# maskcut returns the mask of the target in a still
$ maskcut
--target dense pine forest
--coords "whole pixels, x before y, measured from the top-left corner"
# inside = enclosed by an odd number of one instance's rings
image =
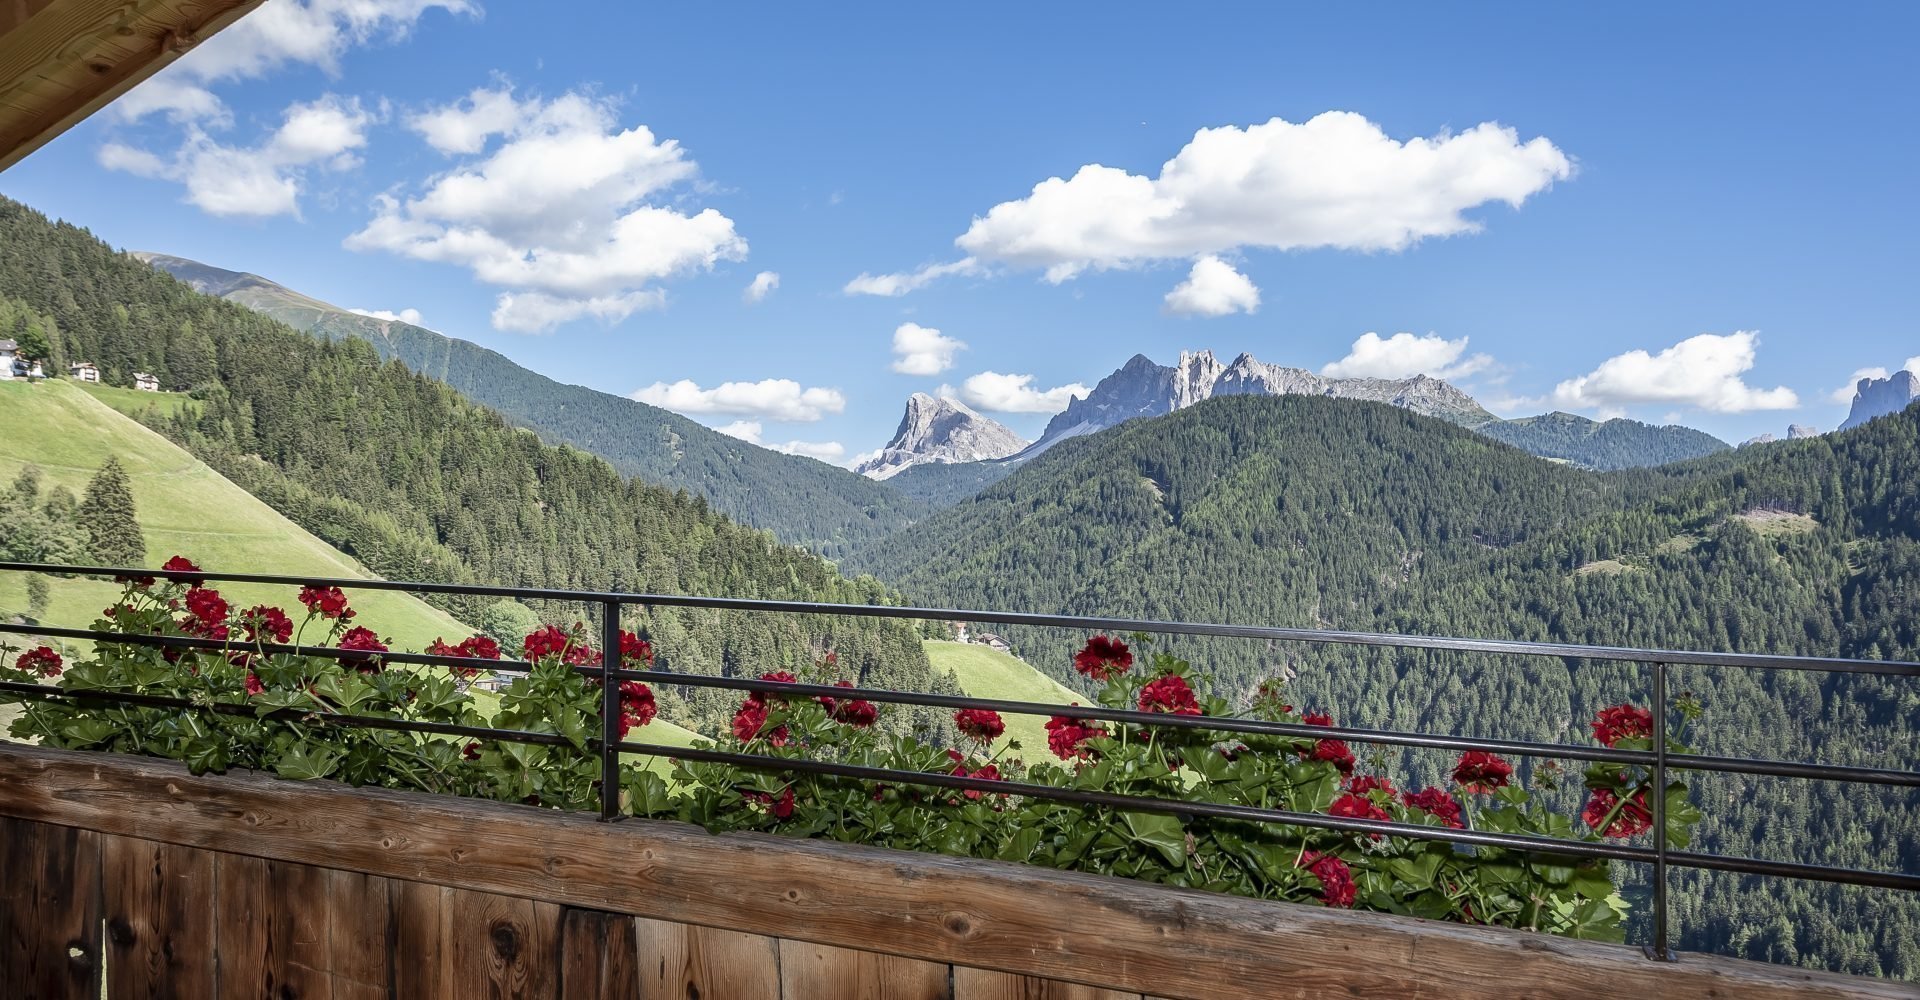
[[[155,424],[214,468],[303,526],[386,577],[858,603],[885,602],[889,594],[871,581],[848,581],[820,558],[730,521],[698,497],[624,478],[603,460],[575,449],[552,445],[397,362],[383,362],[371,344],[360,339],[318,340],[238,305],[203,295],[72,227],[8,201],[0,204],[0,289],[69,358],[95,361],[110,379],[138,370],[159,374],[163,384],[192,386],[202,405]],[[782,619],[738,613],[661,609],[635,620],[649,629],[666,669],[756,675],[834,650],[844,669],[874,685],[952,691],[950,680],[933,675],[912,628],[902,623]],[[675,720],[710,729],[733,704],[718,696],[665,708]],[[495,609],[452,598],[448,609],[476,624]],[[546,617],[571,622],[580,608],[543,608]],[[933,725],[940,712],[911,715],[915,724]]]
[[[1542,461],[1453,426],[1379,405],[1301,397],[1236,397],[1064,443],[1006,479],[855,561],[901,586],[910,600],[954,606],[1695,649],[1920,659],[1920,429],[1920,409],[1851,432],[1652,470],[1597,475]],[[1646,674],[1629,666],[1320,647],[1274,647],[1222,640],[1174,645],[1243,692],[1264,678],[1290,679],[1294,699],[1359,725],[1516,738],[1581,741],[1579,723],[1601,705],[1646,695]],[[1674,682],[1706,702],[1701,741],[1709,753],[1912,768],[1920,764],[1920,691],[1913,682],[1807,673],[1680,669]],[[1884,893],[1689,872],[1678,876],[1676,923],[1684,947],[1910,978],[1920,975],[1920,901]],[[1695,775],[1709,850],[1889,870],[1920,868],[1920,795],[1868,787]],[[1066,683],[1073,636],[1013,628],[1015,650]],[[1392,765],[1431,772],[1437,761],[1412,754]]]
[[[1728,450],[1727,444],[1703,432],[1679,426],[1656,426],[1623,418],[1596,421],[1561,411],[1533,417],[1494,421],[1475,427],[1478,432],[1541,457],[1569,462],[1590,469],[1611,470],[1662,465],[1697,458]]]

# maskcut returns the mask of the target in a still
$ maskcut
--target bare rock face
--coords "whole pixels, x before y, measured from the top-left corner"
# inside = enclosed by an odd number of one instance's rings
[[[1797,424],[1789,424],[1787,435],[1789,439],[1801,439],[1819,436],[1822,432],[1812,426]]]
[[[1920,377],[1912,372],[1902,370],[1885,379],[1863,378],[1858,381],[1850,413],[1839,429],[1846,430],[1878,417],[1902,411],[1916,399],[1920,399]]]
[[[1005,426],[975,412],[958,401],[917,392],[909,397],[901,424],[890,442],[874,457],[858,465],[854,470],[873,479],[884,480],[911,466],[930,463],[965,463],[1006,457],[1025,449],[1027,442]]]
[[[1229,364],[1222,364],[1211,351],[1183,352],[1174,366],[1162,366],[1139,354],[1101,381],[1085,399],[1077,399],[1050,421],[1041,437],[1022,457],[1031,457],[1061,440],[1102,430],[1132,418],[1156,416],[1185,408],[1218,395],[1243,394],[1284,395],[1306,394],[1381,402],[1474,427],[1495,418],[1469,396],[1445,382],[1422,375],[1406,379],[1328,378],[1303,369],[1266,364],[1243,352]]]

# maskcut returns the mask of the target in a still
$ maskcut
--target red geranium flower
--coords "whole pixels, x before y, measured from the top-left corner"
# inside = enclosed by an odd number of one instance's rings
[[[263,684],[254,673],[250,672],[246,675],[245,682],[245,693],[249,696],[256,696],[264,693],[265,689]]]
[[[1202,713],[1194,693],[1185,680],[1177,675],[1169,674],[1147,684],[1142,690],[1138,700],[1138,706],[1141,711],[1169,714],[1197,715]]]
[[[389,651],[388,646],[370,629],[356,626],[342,635],[338,641],[338,648],[345,650],[370,653],[380,653]],[[363,657],[341,657],[342,663],[352,663],[363,672],[371,672],[377,668],[377,658],[370,661]]]
[[[1005,725],[1002,719],[995,711],[969,708],[957,711],[954,716],[955,724],[962,734],[978,742],[987,743],[997,738],[1005,732]]]
[[[1480,751],[1468,751],[1463,754],[1452,773],[1453,780],[1471,793],[1486,794],[1507,785],[1513,772],[1512,766],[1501,758],[1491,753]]]
[[[630,632],[621,631],[619,648],[622,665],[637,664],[644,665],[651,664],[653,657],[653,650],[650,643]]]
[[[1125,642],[1103,635],[1098,635],[1091,638],[1084,647],[1074,658],[1073,665],[1078,672],[1096,681],[1104,682],[1119,674],[1127,671],[1133,663],[1133,657],[1128,646]]]
[[[777,799],[765,793],[750,791],[742,792],[745,799],[766,805],[770,814],[777,819],[783,820],[791,817],[794,806],[794,794],[791,786],[787,786]]]
[[[23,671],[37,674],[45,679],[59,676],[63,669],[63,658],[50,647],[43,645],[23,653],[16,661],[15,667]]]
[[[1328,809],[1329,814],[1334,816],[1376,820],[1390,820],[1391,816],[1368,796],[1349,793],[1337,797]]]
[[[770,712],[768,705],[760,693],[756,692],[749,695],[743,702],[732,721],[732,730],[736,738],[745,743],[760,735]],[[766,734],[769,743],[776,747],[785,747],[790,735],[786,726],[780,726]]]
[[[1313,748],[1302,751],[1302,756],[1307,759],[1332,763],[1342,774],[1350,774],[1355,766],[1356,760],[1348,745],[1343,741],[1331,739],[1322,739],[1317,742]]]
[[[1402,801],[1406,806],[1421,810],[1442,820],[1446,826],[1453,828],[1463,828],[1461,805],[1455,798],[1443,790],[1435,787],[1428,787],[1417,793],[1402,793]]]
[[[290,640],[293,630],[293,623],[284,611],[276,607],[265,605],[258,605],[241,613],[241,623],[246,632],[247,642],[285,644]]]
[[[496,640],[487,635],[474,635],[456,645],[449,645],[442,639],[437,637],[425,650],[430,655],[495,660],[502,659],[502,652]],[[460,665],[451,665],[447,668],[455,676],[464,679],[471,679],[479,674],[479,668]]]
[[[339,587],[318,588],[309,586],[301,589],[298,595],[298,601],[308,609],[310,615],[318,615],[324,618],[346,621],[352,619],[355,614],[348,606],[347,597]]]
[[[647,726],[657,715],[657,705],[651,689],[640,681],[627,681],[620,684],[620,705],[621,709],[620,736],[623,740],[633,726]]]
[[[546,658],[563,656],[573,644],[573,637],[566,631],[555,625],[546,625],[525,636],[523,643],[523,657],[530,661],[538,661]]]
[[[231,606],[216,590],[196,586],[189,589],[185,596],[185,604],[189,613],[202,624],[210,627],[225,622]]]
[[[1642,739],[1651,737],[1653,724],[1651,712],[1630,704],[1620,704],[1600,710],[1590,725],[1594,736],[1600,743],[1610,748],[1623,739]]]
[[[1323,712],[1314,712],[1312,713],[1306,713],[1303,717],[1303,723],[1309,725],[1313,725],[1325,727],[1330,727],[1334,724],[1331,715]]]
[[[1606,789],[1593,789],[1582,813],[1582,819],[1589,826],[1609,838],[1629,838],[1652,829],[1653,818],[1646,806],[1644,789],[1636,790],[1609,822],[1607,817],[1621,801],[1614,791]],[[1600,828],[1602,823],[1607,823],[1605,829]]]
[[[1063,716],[1053,716],[1046,725],[1049,748],[1059,759],[1068,760],[1087,757],[1092,752],[1083,745],[1089,740],[1106,736],[1107,732],[1097,724]]]
[[[974,771],[966,767],[966,757],[954,750],[949,749],[946,754],[955,765],[952,774],[964,778],[978,778],[986,780],[1002,780],[1002,776],[995,764],[989,763]],[[984,793],[978,789],[963,789],[963,793],[967,799],[976,801],[982,798]]]
[[[1300,857],[1300,866],[1309,870],[1322,884],[1321,898],[1326,906],[1333,908],[1350,908],[1356,899],[1356,888],[1348,864],[1336,856],[1308,851]]]
[[[1375,790],[1385,791],[1391,796],[1395,791],[1389,780],[1382,777],[1368,775],[1353,777],[1349,783],[1349,790],[1352,794],[1365,797]]]
[[[877,707],[872,703],[863,699],[837,699],[827,696],[821,696],[818,700],[834,720],[858,728],[864,728],[872,725],[877,719]],[[836,686],[850,688],[854,687],[852,681],[836,681]]]

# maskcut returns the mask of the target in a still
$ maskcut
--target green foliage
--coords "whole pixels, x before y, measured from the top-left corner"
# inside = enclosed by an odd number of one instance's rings
[[[1600,422],[1559,411],[1535,417],[1492,421],[1474,428],[1480,433],[1541,457],[1566,461],[1589,469],[1610,470],[1663,465],[1702,457],[1730,450],[1727,444],[1704,432],[1677,425],[1657,426],[1620,418]]]
[[[46,577],[38,572],[27,575],[26,590],[28,601],[28,614],[36,619],[44,616],[51,604],[51,587]]]
[[[42,491],[40,470],[37,466],[25,465],[10,488],[0,492],[0,560],[73,564],[81,560],[86,550],[86,537],[79,522],[78,501],[61,485]],[[46,581],[36,575],[40,593],[45,594]],[[29,580],[29,596],[35,592]]]
[[[482,631],[504,645],[510,645],[531,632],[541,624],[540,618],[532,609],[517,601],[509,600],[500,600],[486,606],[479,618]]]
[[[89,483],[76,512],[78,525],[87,538],[87,553],[98,566],[139,566],[145,562],[145,543],[137,517],[131,484],[124,469],[117,460],[110,458]]]

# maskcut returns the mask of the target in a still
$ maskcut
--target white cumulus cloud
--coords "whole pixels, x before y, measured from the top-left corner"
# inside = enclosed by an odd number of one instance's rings
[[[1458,379],[1492,367],[1493,359],[1485,354],[1464,355],[1469,342],[1466,337],[1450,340],[1431,333],[1420,337],[1403,331],[1385,339],[1368,331],[1355,340],[1346,356],[1323,367],[1320,373],[1330,377],[1366,377],[1388,379],[1400,379],[1422,374],[1441,379]]]
[[[358,151],[367,145],[367,129],[379,119],[379,111],[364,108],[359,100],[328,94],[308,102],[297,102],[284,109],[282,123],[253,146],[223,143],[195,124],[186,126],[184,142],[168,157],[112,141],[98,149],[98,160],[105,168],[183,184],[186,201],[211,215],[253,217],[298,215],[299,199],[314,172],[348,170],[359,165]]]
[[[756,303],[764,300],[780,286],[780,275],[772,271],[760,271],[743,293],[744,300],[750,303]]]
[[[952,368],[956,353],[968,347],[963,341],[943,335],[939,330],[908,322],[899,325],[893,334],[892,347],[894,358],[891,367],[894,372],[911,375],[935,375]]]
[[[1072,383],[1045,390],[1033,388],[1034,376],[1023,374],[1004,374],[988,371],[967,378],[958,391],[959,399],[976,409],[1008,413],[1054,413],[1063,410],[1073,398],[1086,396],[1090,390],[1084,385]],[[941,395],[953,394],[943,385]]]
[[[372,310],[356,308],[350,308],[349,312],[389,322],[397,321],[417,326],[423,326],[423,317],[419,310],[414,308],[407,308],[397,311],[380,309]]]
[[[732,415],[787,422],[811,422],[821,420],[826,414],[844,412],[846,398],[838,389],[804,386],[790,379],[768,379],[758,382],[726,382],[711,388],[703,388],[691,379],[671,383],[659,382],[631,393],[633,399],[686,414]]]
[[[918,289],[942,277],[955,274],[966,275],[980,274],[982,270],[973,258],[964,258],[953,262],[926,265],[914,271],[876,275],[863,272],[843,287],[844,294],[896,297]]]
[[[794,440],[778,444],[762,440],[763,426],[759,421],[741,420],[716,428],[721,433],[755,445],[786,454],[803,456],[826,462],[838,462],[845,456],[845,448],[839,441],[813,442]]]
[[[1219,257],[1209,254],[1195,260],[1186,279],[1165,295],[1165,309],[1172,314],[1217,317],[1239,312],[1254,314],[1260,303],[1260,292],[1251,280]]]
[[[1720,413],[1791,409],[1799,405],[1797,394],[1788,387],[1760,388],[1748,385],[1741,376],[1754,366],[1758,339],[1754,332],[1739,331],[1725,335],[1703,334],[1685,340],[1654,355],[1645,350],[1633,350],[1604,360],[1594,371],[1559,383],[1550,398],[1554,405],[1570,409],[1590,409],[1617,416],[1630,404],[1683,405]]]
[[[505,126],[494,120],[449,127],[444,109],[410,118],[410,125],[444,152],[479,146],[479,153],[430,178],[417,195],[403,199],[386,194],[376,200],[374,218],[344,242],[348,249],[383,252],[465,267],[480,281],[501,288],[493,322],[502,329],[534,333],[588,315],[610,323],[665,302],[657,281],[711,269],[717,261],[745,259],[748,247],[730,219],[714,209],[682,210],[680,186],[692,182],[699,170],[676,140],[658,138],[646,126],[621,127],[612,101],[573,92],[552,100],[518,99],[503,91],[479,91],[453,110],[472,118],[475,108],[511,100],[515,118]]]
[[[1152,177],[1098,164],[1084,165],[1070,177],[1040,181],[1025,198],[996,204],[955,241],[973,267],[995,263],[1042,269],[1050,282],[1066,281],[1089,269],[1118,268],[1246,248],[1399,251],[1429,238],[1477,232],[1483,224],[1464,213],[1494,201],[1514,207],[1574,172],[1573,161],[1544,136],[1523,140],[1515,130],[1489,121],[1460,132],[1397,141],[1359,113],[1330,111],[1299,124],[1276,118],[1260,124],[1202,129]],[[896,295],[917,285],[910,281],[887,286]],[[924,269],[910,278],[938,277]]]

